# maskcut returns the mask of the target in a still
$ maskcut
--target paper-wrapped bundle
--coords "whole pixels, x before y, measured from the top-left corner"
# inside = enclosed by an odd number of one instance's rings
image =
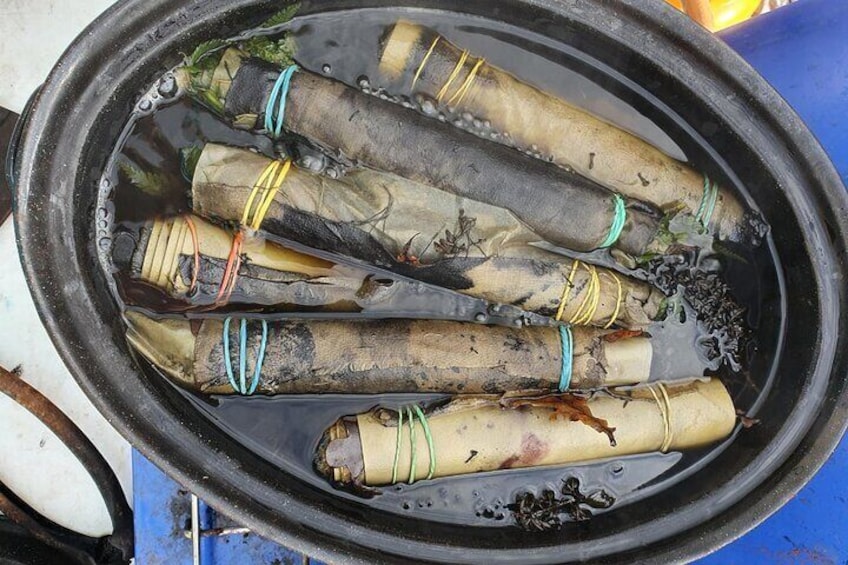
[[[736,412],[728,392],[718,379],[678,385],[654,384],[611,395],[600,393],[587,399],[569,394],[545,397],[459,398],[426,414],[418,405],[394,410],[378,408],[370,412],[341,419],[329,429],[319,447],[316,459],[317,468],[336,483],[375,486],[503,469],[573,464],[611,457],[662,451],[681,451],[705,446],[728,437],[736,423]]]
[[[155,320],[138,313],[128,312],[128,339],[134,348],[185,388],[208,394],[256,393],[266,395],[328,393],[369,394],[427,392],[461,394],[495,393],[521,389],[587,389],[644,382],[649,378],[652,355],[651,341],[644,337],[626,337],[598,329],[572,328],[570,335],[555,327],[504,327],[445,321],[366,321],[330,320],[248,321],[243,324],[210,319],[192,322],[187,320]],[[247,381],[257,380],[251,391],[232,381],[243,365]]]
[[[380,294],[397,293],[397,287],[407,284],[402,281],[385,281],[381,284],[369,284],[370,274],[366,271],[328,261],[292,250],[256,237],[242,237],[210,223],[197,216],[182,216],[150,221],[143,228],[128,265],[130,277],[159,288],[173,298],[185,302],[187,308],[241,304],[253,306],[274,306],[276,310],[288,309],[345,312],[358,312],[381,299]],[[234,251],[234,240],[240,237],[238,248]]]
[[[390,271],[494,303],[516,306],[524,310],[582,325],[635,327],[647,324],[660,314],[661,293],[648,285],[605,269],[570,260],[526,245],[539,237],[501,208],[463,199],[395,176],[366,171],[353,173],[343,182],[291,167],[282,185],[269,202],[261,226],[268,233],[323,250],[351,257]],[[197,214],[226,221],[239,221],[257,182],[272,162],[267,157],[248,151],[208,143],[198,161],[192,183],[192,205]]]
[[[217,70],[209,75],[226,116],[236,125],[278,135],[284,130],[306,138],[353,162],[360,163],[461,196],[507,209],[544,239],[556,245],[577,251],[588,251],[603,247],[613,247],[632,256],[640,256],[648,252],[662,252],[665,246],[657,242],[660,214],[641,203],[635,206],[590,180],[504,146],[492,143],[398,105],[364,93],[340,82],[292,67],[284,70],[258,58],[246,58],[231,48],[224,53]],[[183,70],[181,83],[193,92],[212,93],[211,86],[199,84],[203,77],[188,80],[192,70]]]
[[[388,34],[384,42],[379,68],[382,77],[396,93],[422,95],[451,109],[459,115],[470,114],[481,121],[489,122],[498,133],[497,140],[525,150],[532,150],[621,194],[669,209],[682,206],[722,238],[736,238],[740,235],[744,209],[734,194],[716,185],[701,173],[670,157],[643,140],[520,80],[512,75],[457,47],[431,30],[408,22],[398,22]]]

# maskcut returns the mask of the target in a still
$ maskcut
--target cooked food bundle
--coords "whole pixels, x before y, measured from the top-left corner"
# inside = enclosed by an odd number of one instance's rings
[[[391,176],[364,170],[345,182],[319,176],[291,166],[281,184],[266,197],[261,222],[252,225],[269,233],[317,248],[341,254],[409,277],[495,303],[518,306],[526,310],[581,325],[642,327],[658,316],[663,295],[652,287],[610,270],[542,251],[528,244],[539,239],[503,209],[463,199]],[[239,221],[256,198],[256,186],[275,161],[249,151],[208,144],[200,156],[192,181],[192,203],[196,214],[225,221]],[[439,253],[449,245],[460,246],[449,253]],[[421,240],[419,252],[407,243]]]
[[[623,336],[618,332],[588,328],[528,327],[500,327],[448,321],[345,321],[316,320],[268,321],[260,319],[208,319],[194,325],[188,320],[155,320],[138,313],[129,313],[129,343],[186,388],[209,394],[246,394],[243,386],[235,384],[234,376],[250,381],[250,393],[273,395],[278,394],[337,393],[364,394],[428,392],[459,394],[494,393],[532,389],[541,391],[596,388],[645,382],[650,376],[652,349],[649,338]]]
[[[734,194],[720,187],[707,176],[668,156],[643,140],[527,83],[488,63],[483,58],[457,47],[434,31],[408,22],[399,22],[392,29],[384,42],[379,67],[382,77],[389,85],[406,94],[422,95],[459,115],[470,114],[475,119],[486,121],[496,133],[495,139],[524,150],[532,150],[627,197],[649,202],[663,209],[681,206],[719,236],[731,239],[738,238],[741,232],[744,209]]]
[[[675,341],[668,336],[691,311],[681,294],[668,296],[653,286],[650,272],[632,268],[656,259],[672,270],[681,253],[693,253],[668,231],[673,214],[697,219],[697,236],[740,239],[743,209],[733,194],[634,136],[525,83],[420,26],[400,21],[381,39],[379,76],[395,93],[426,102],[426,108],[415,108],[297,67],[291,57],[250,48],[253,39],[203,49],[175,73],[182,91],[214,112],[214,122],[265,148],[197,140],[195,159],[181,163],[183,204],[167,208],[179,212],[134,225],[132,243],[114,251],[114,262],[126,284],[139,285],[125,314],[128,343],[173,382],[194,394],[229,396],[444,394],[443,401],[394,406],[385,396],[378,407],[360,414],[335,413],[314,457],[318,470],[337,486],[376,487],[488,471],[583,463],[609,457],[700,448],[730,436],[737,416],[730,394],[718,377],[706,378],[688,351],[682,371],[693,380],[669,383],[657,368],[679,348],[701,348],[694,338]],[[469,114],[489,125],[486,139],[435,116]],[[337,166],[331,170],[308,167],[299,157],[304,147]]]
[[[602,458],[660,451],[693,449],[724,439],[730,434],[736,424],[736,413],[730,397],[722,383],[712,379],[677,385],[655,384],[613,394],[600,394],[586,398],[569,394],[543,397],[508,396],[502,397],[461,397],[427,412],[416,404],[395,409],[378,408],[366,413],[342,418],[329,428],[319,448],[318,467],[336,482],[377,486],[486,471],[553,465],[573,464]]]
[[[554,244],[578,251],[615,247],[632,256],[664,251],[665,247],[658,239],[660,213],[643,204],[636,206],[590,180],[514,150],[482,139],[331,79],[292,66],[284,69],[235,50],[227,50],[213,73],[192,79],[185,77],[181,81],[192,92],[214,92],[220,97],[224,113],[234,124],[278,136],[285,131],[313,140],[318,145],[338,151],[345,158],[460,196],[507,209],[541,237]]]

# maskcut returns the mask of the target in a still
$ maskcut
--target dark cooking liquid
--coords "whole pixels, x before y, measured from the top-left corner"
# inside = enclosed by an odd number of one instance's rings
[[[379,404],[387,407],[442,398],[437,395],[311,395],[287,397],[198,397],[179,391],[220,427],[265,459],[316,488],[372,507],[432,520],[490,527],[515,523],[506,507],[522,491],[558,490],[564,478],[576,476],[585,492],[602,488],[617,499],[611,510],[675,486],[716,457],[736,437],[701,451],[632,456],[585,465],[496,472],[428,481],[380,489],[381,495],[367,499],[335,489],[312,468],[315,450],[322,433],[341,416],[364,412]],[[296,34],[298,64],[380,96],[379,86],[368,77],[377,77],[378,42],[386,27],[403,17],[435,29],[457,44],[484,55],[489,62],[643,137],[675,157],[692,161],[696,166],[711,160],[717,170],[726,170],[723,186],[734,186],[733,177],[717,154],[698,138],[671,139],[657,124],[673,124],[676,118],[650,106],[647,96],[631,85],[626,89],[614,74],[574,49],[499,23],[430,11],[403,12],[381,9],[298,17],[279,30],[290,29]],[[104,265],[116,278],[116,299],[126,306],[166,307],[170,302],[161,293],[134,283],[113,268],[110,252],[114,233],[123,232],[122,238],[134,238],[143,222],[150,219],[189,212],[190,184],[181,173],[180,148],[212,142],[252,148],[273,157],[274,143],[267,137],[232,129],[199,105],[177,96],[172,77],[166,76],[141,99],[103,179],[101,206],[96,214],[98,241]],[[768,241],[756,249],[733,249],[733,253],[714,255],[737,300],[748,308],[748,322],[755,334],[746,371],[737,374],[719,370],[738,408],[754,411],[768,390],[776,360],[782,321],[781,284]],[[718,370],[718,363],[708,363],[699,344],[708,337],[688,310],[683,323],[677,317],[651,327],[655,347],[652,379],[675,379]],[[126,175],[119,173],[121,162],[160,176],[156,179],[162,190],[146,193],[130,183]],[[479,320],[477,309],[453,310],[455,319]],[[155,369],[141,362],[149,378],[164,378]],[[763,316],[779,322],[761,330]],[[592,68],[592,80],[581,74]]]

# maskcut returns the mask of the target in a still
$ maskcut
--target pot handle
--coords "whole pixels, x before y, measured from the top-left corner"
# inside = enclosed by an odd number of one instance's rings
[[[18,149],[25,130],[33,107],[40,94],[42,88],[40,85],[29,98],[22,112],[19,116],[13,112],[0,108],[0,111],[4,111],[9,113],[8,119],[16,120],[8,140],[4,139],[0,136],[0,148],[5,147],[5,157],[0,150],[0,164],[4,164],[4,170],[5,174],[0,176],[0,185],[3,184],[3,176],[5,176],[5,180],[6,188],[12,193],[12,202],[16,201],[14,197],[16,188],[18,175],[17,164]],[[5,128],[1,128],[0,135],[5,133]]]

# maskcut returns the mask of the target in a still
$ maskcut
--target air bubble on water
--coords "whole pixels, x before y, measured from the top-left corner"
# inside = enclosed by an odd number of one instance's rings
[[[483,127],[483,125],[482,121],[478,119],[474,119],[473,122],[472,121],[474,127],[479,129]]]
[[[108,227],[108,222],[105,220],[100,220],[98,223],[98,227],[102,229],[104,229]]]
[[[173,97],[177,92],[177,84],[176,80],[174,76],[169,74],[163,77],[158,86],[157,91],[163,98],[167,99]]]
[[[146,112],[150,110],[153,106],[152,102],[148,99],[144,98],[146,99],[143,99],[138,103],[138,107],[140,111]]]
[[[468,112],[464,112],[461,116],[462,120],[463,120],[470,123],[474,121],[474,117],[472,114]]]
[[[332,70],[332,69],[331,65],[327,64],[324,64],[322,67],[322,71],[326,74],[330,74]]]
[[[445,122],[447,121],[447,117],[442,113],[441,112],[438,116],[438,120],[441,122]]]
[[[475,316],[475,321],[479,323],[486,322],[487,318],[486,314],[482,313],[477,313]]]
[[[103,237],[98,241],[98,245],[101,251],[108,251],[110,247],[111,243],[111,239],[108,237]]]
[[[108,211],[105,207],[101,207],[97,209],[97,213],[96,214],[97,218],[101,220],[105,220],[108,216]]]

